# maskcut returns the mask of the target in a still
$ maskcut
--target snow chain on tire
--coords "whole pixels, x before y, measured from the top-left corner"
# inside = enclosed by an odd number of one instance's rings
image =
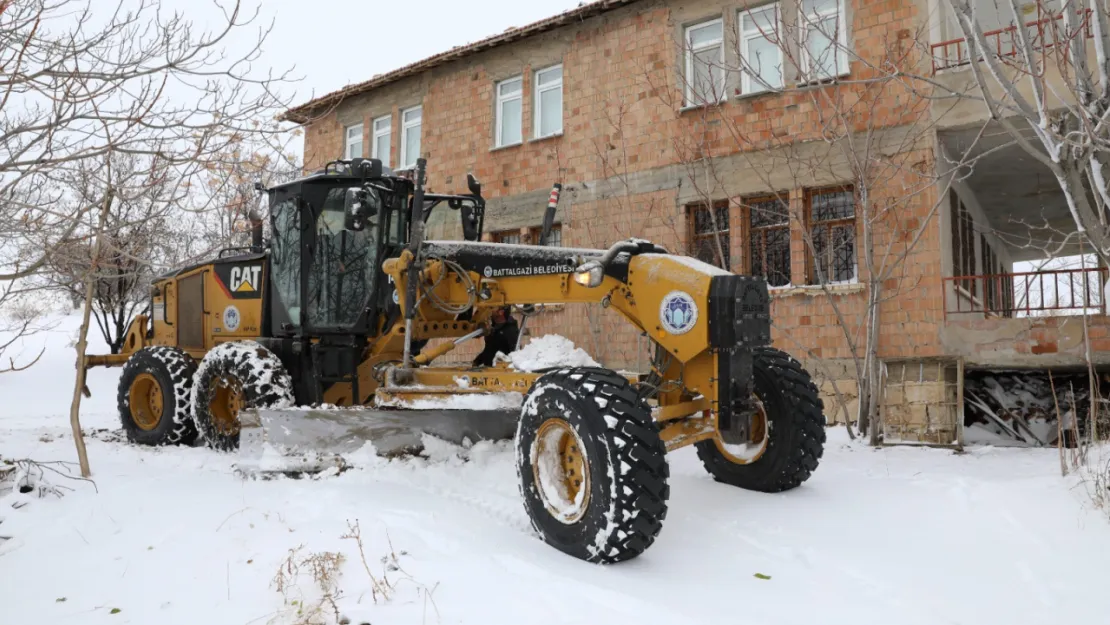
[[[590,562],[617,563],[642,554],[658,537],[667,512],[669,470],[664,446],[648,405],[639,398],[627,379],[610,370],[599,368],[569,368],[547,373],[535,381],[525,400],[516,438],[516,462],[521,491],[533,527],[547,543],[565,553]],[[563,469],[558,475],[570,475],[573,483],[585,481],[586,490],[571,500],[569,486],[563,489],[544,473],[568,466],[567,462],[556,463],[547,453],[561,435],[566,439],[588,473],[584,477]],[[552,504],[550,493],[564,493],[564,505]]]
[[[826,438],[823,403],[809,375],[797,360],[786,353],[772,348],[758,348],[754,355],[754,389],[766,412],[768,433],[767,446],[760,456],[748,464],[737,463],[721,452],[719,440],[713,439],[696,443],[697,453],[707,471],[718,481],[750,490],[772,493],[793,489],[807,480],[817,468]]]
[[[233,432],[223,432],[218,428],[210,407],[217,389],[217,382],[234,384],[242,395],[241,408],[270,408],[287,407],[294,403],[291,378],[282,362],[273,352],[256,342],[247,340],[218,344],[205,355],[195,373],[191,401],[194,421],[198,430],[209,446],[219,450],[230,451],[238,448],[239,434],[237,423]]]
[[[163,346],[151,346],[140,349],[130,356],[123,368],[117,390],[117,404],[123,429],[129,441],[137,444],[154,445],[191,444],[197,439],[197,431],[191,417],[191,391],[196,363],[187,353],[175,347]],[[130,403],[132,386],[143,373],[156,379],[161,395],[161,413],[152,429],[143,429],[133,420]]]

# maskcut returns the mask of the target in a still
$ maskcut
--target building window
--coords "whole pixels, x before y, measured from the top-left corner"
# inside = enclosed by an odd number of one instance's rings
[[[420,157],[422,121],[422,107],[418,106],[402,111],[402,132],[400,162],[401,169],[407,169],[415,166],[416,160]]]
[[[764,277],[770,286],[785,286],[791,283],[791,265],[789,215],[788,205],[780,198],[773,196],[747,199],[744,203],[749,213],[749,275]]]
[[[951,243],[953,272],[956,277],[968,277],[968,280],[957,280],[956,285],[964,289],[974,298],[978,293],[978,280],[970,278],[976,274],[974,243],[974,220],[967,208],[954,189],[950,189],[950,216],[952,239]]]
[[[725,97],[724,45],[723,36],[723,21],[719,18],[689,27],[685,31],[686,59],[686,105],[690,106],[721,102]]]
[[[561,226],[558,224],[554,224],[549,234],[549,239],[546,246],[555,247],[562,247],[562,241]],[[529,236],[529,241],[535,245],[539,245],[542,232],[542,227],[531,228]]]
[[[491,233],[491,240],[496,243],[511,244],[522,244],[522,239],[520,229],[514,229]]]
[[[731,268],[729,244],[729,206],[727,200],[713,203],[713,210],[709,209],[705,204],[693,205],[688,208],[690,227],[690,248],[689,255],[710,264],[726,269]]]
[[[856,235],[855,198],[852,188],[841,187],[807,192],[809,222],[814,254],[811,264],[811,284],[853,282],[857,277],[857,268],[855,244]]]
[[[741,81],[742,93],[749,94],[783,87],[782,75],[783,55],[779,43],[780,25],[778,4],[772,4],[742,12],[740,22],[740,50],[742,66]]]
[[[357,124],[346,128],[345,135],[345,152],[344,150],[345,159],[349,160],[353,158],[358,158],[363,156],[363,124]]]
[[[1013,276],[1008,274],[1002,264],[1001,260],[990,245],[984,234],[980,234],[980,242],[982,269],[984,275],[985,301],[986,311],[1006,317],[1012,316],[1014,303],[1013,292]]]
[[[375,119],[373,123],[372,158],[381,160],[385,167],[390,167],[391,143],[391,124],[392,120],[391,116],[386,116]]]
[[[539,138],[560,134],[562,130],[562,106],[563,102],[562,91],[562,66],[560,65],[542,70],[536,73],[535,101],[536,108],[534,137]]]
[[[846,20],[843,0],[802,0],[800,5],[799,30],[802,39],[800,43],[805,79],[812,81],[829,79],[847,73],[848,67]]]
[[[517,144],[522,141],[522,77],[516,77],[498,83],[496,87],[497,98],[496,107],[496,138],[495,145],[499,147]]]

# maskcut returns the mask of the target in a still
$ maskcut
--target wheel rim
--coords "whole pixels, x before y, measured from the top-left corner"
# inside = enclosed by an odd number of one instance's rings
[[[210,382],[212,391],[209,402],[209,411],[212,416],[213,427],[222,435],[230,436],[238,434],[240,427],[238,415],[243,406],[243,398],[242,385],[239,380],[231,376],[222,375],[213,377]]]
[[[541,499],[550,514],[563,524],[572,524],[582,518],[589,504],[590,488],[590,475],[582,441],[571,425],[561,418],[550,418],[543,422],[537,432],[532,451],[532,466],[534,482]]]
[[[725,443],[719,434],[714,440],[718,449],[727,459],[737,464],[750,464],[756,462],[766,452],[769,442],[770,423],[763,402],[753,394],[752,399],[756,407],[756,411],[752,418],[749,441],[741,444],[733,444]]]
[[[132,420],[137,427],[144,431],[150,431],[156,428],[161,420],[163,408],[163,396],[161,386],[157,379],[150,373],[141,373],[132,382],[129,391],[129,407]]]

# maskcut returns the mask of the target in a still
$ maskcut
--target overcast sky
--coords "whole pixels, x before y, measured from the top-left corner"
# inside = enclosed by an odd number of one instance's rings
[[[296,87],[296,104],[355,82],[359,82],[437,53],[499,33],[508,28],[524,25],[578,6],[580,0],[421,0],[336,2],[332,0],[265,0],[262,4],[262,18],[274,21],[274,28],[266,43],[262,63],[276,69],[295,67],[295,73],[304,78]]]

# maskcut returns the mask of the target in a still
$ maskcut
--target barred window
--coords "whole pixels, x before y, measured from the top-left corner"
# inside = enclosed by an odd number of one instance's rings
[[[784,286],[790,284],[791,278],[790,234],[788,205],[780,198],[772,196],[746,199],[744,203],[749,213],[749,263],[748,268],[751,275],[764,277],[770,286]]]
[[[691,205],[687,207],[690,224],[690,242],[689,255],[710,264],[726,269],[730,269],[729,230],[729,205],[727,200],[713,203],[712,211],[704,204]]]
[[[554,224],[549,235],[547,246],[554,247],[562,247],[562,240],[561,225]],[[542,227],[531,228],[529,236],[530,244],[539,245],[542,232]]]
[[[847,282],[857,279],[856,244],[855,194],[851,186],[837,188],[807,191],[807,199],[810,231],[812,239],[814,254],[810,264],[810,279],[812,284]]]
[[[509,230],[491,233],[491,237],[492,241],[497,243],[514,244],[522,244],[520,229],[512,229],[514,230]]]

